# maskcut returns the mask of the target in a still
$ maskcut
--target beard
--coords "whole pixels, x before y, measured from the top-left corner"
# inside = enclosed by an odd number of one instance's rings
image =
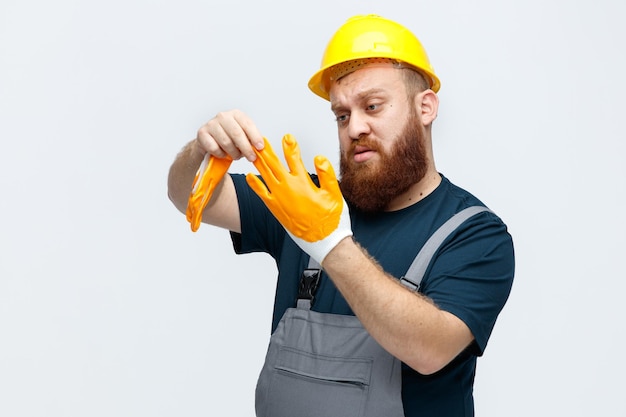
[[[392,200],[407,191],[410,187],[425,177],[428,167],[428,160],[424,146],[425,138],[424,130],[415,109],[413,109],[402,131],[389,151],[384,150],[377,141],[364,137],[352,142],[349,148],[342,152],[340,156],[340,187],[345,200],[365,212],[382,211],[390,204]],[[367,161],[359,164],[353,160],[354,150],[357,145],[363,145],[377,152],[379,161]]]

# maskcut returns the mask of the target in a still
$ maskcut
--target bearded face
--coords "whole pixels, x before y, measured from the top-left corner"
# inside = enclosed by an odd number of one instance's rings
[[[361,210],[369,212],[382,211],[390,204],[392,200],[408,190],[414,184],[420,181],[426,174],[428,167],[428,160],[424,145],[424,130],[414,107],[401,133],[395,138],[393,146],[388,150],[382,147],[380,143],[367,137],[363,137],[351,142],[350,147],[341,152],[340,161],[340,171],[341,177],[340,186],[345,199]],[[377,152],[379,158],[359,163],[354,161],[355,149],[360,145]]]

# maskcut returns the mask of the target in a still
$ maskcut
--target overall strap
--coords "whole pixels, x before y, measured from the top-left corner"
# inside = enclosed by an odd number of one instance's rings
[[[426,270],[433,256],[445,239],[464,222],[476,214],[490,210],[483,206],[472,206],[462,210],[454,215],[435,231],[435,232],[426,242],[419,252],[404,276],[399,281],[408,288],[414,291],[418,291]]]
[[[322,269],[321,265],[314,259],[311,257],[309,258],[308,267],[306,268],[311,269]]]

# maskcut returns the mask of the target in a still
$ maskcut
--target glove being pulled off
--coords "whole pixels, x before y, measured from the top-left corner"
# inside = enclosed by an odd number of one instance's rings
[[[206,154],[204,159],[195,176],[188,202],[186,213],[186,218],[190,225],[193,232],[197,231],[200,225],[202,218],[202,214],[214,190],[230,167],[232,160],[230,157],[220,158]]]
[[[264,149],[257,151],[257,158],[254,163],[265,183],[252,173],[246,176],[247,182],[252,189],[264,202],[268,208],[300,248],[321,264],[328,253],[343,239],[352,235],[351,226],[348,207],[341,193],[333,167],[327,158],[322,156],[315,157],[314,162],[320,185],[319,187],[312,181],[302,161],[299,147],[293,136],[288,134],[283,137],[282,144],[285,158],[289,171],[283,166],[266,139]]]

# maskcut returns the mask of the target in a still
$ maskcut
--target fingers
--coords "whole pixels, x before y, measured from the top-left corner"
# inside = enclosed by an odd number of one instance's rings
[[[294,137],[290,134],[286,134],[283,138],[283,150],[286,162],[288,166],[291,173],[295,175],[298,175],[306,171],[304,164],[301,157],[301,152],[299,146]]]
[[[257,152],[257,158],[254,162],[255,166],[268,185],[271,191],[271,184],[282,181],[287,173],[284,169],[281,162],[268,141],[266,139],[264,149]]]
[[[198,130],[197,139],[200,145],[206,152],[219,158],[223,158],[227,156],[235,160],[244,157],[250,161],[254,161],[256,158],[255,150],[262,150],[264,145],[263,137],[256,126],[248,116],[239,110],[232,110],[225,112],[220,112],[212,119],[204,125]]]

